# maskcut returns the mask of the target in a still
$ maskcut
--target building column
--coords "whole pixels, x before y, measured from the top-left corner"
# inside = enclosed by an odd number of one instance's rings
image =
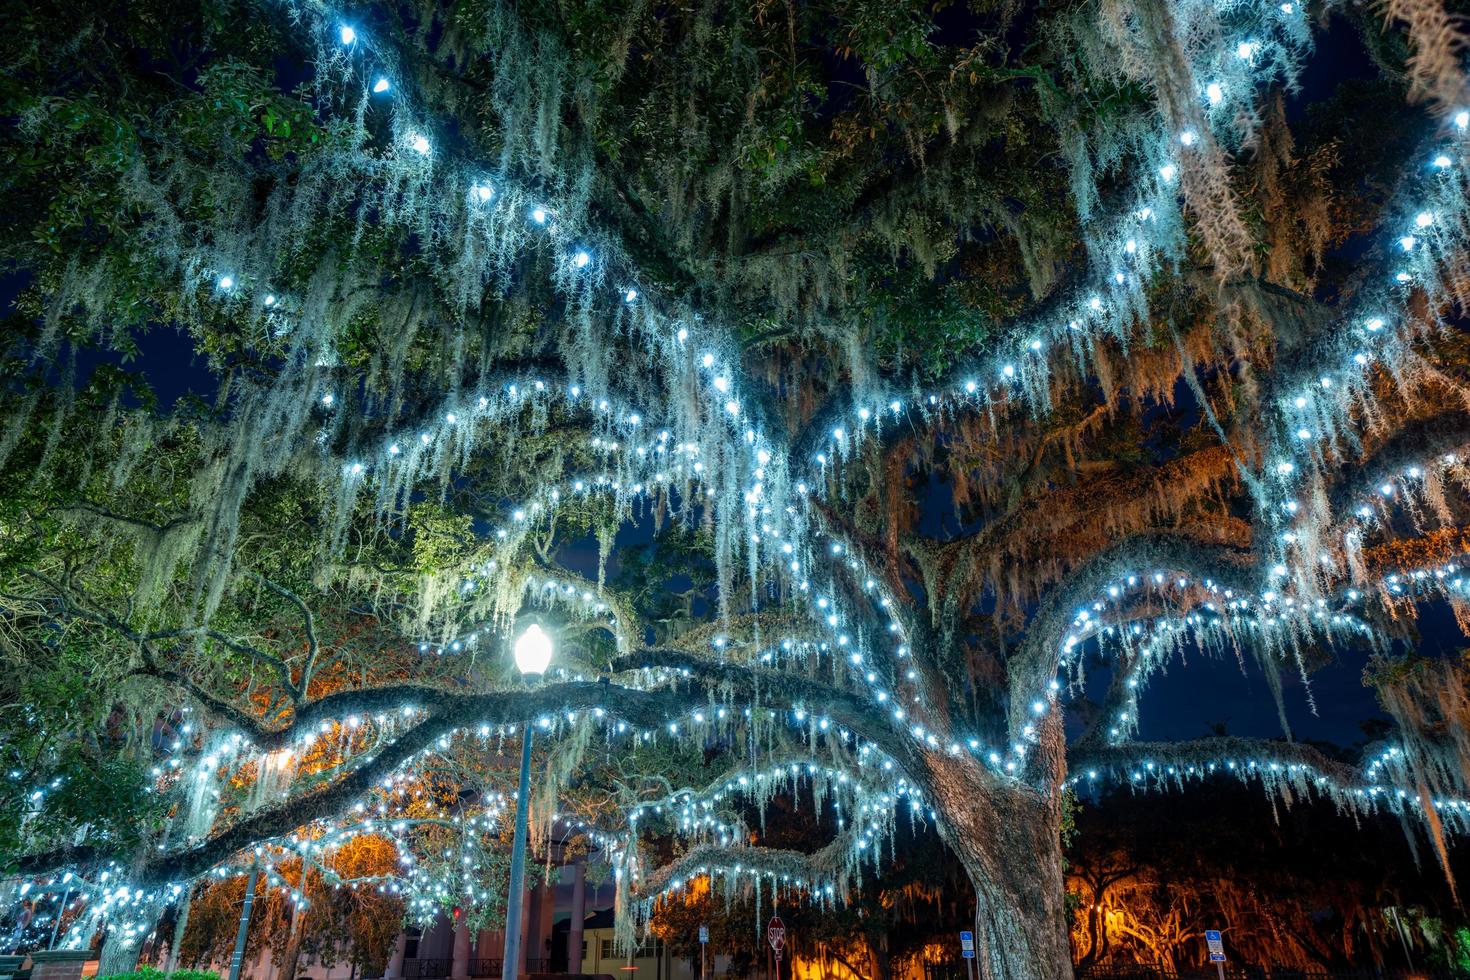
[[[528,887],[523,890],[524,896],[522,914],[522,927],[519,956],[518,973],[522,976],[529,972],[527,968],[529,961],[535,958],[533,947],[533,942],[535,931],[535,922],[533,918],[533,896],[534,888]]]
[[[500,934],[496,931],[487,928],[479,930],[475,937],[473,959],[478,962],[503,956],[503,945],[497,943],[497,938]]]
[[[551,884],[543,882],[539,897],[539,932],[536,958],[542,960],[542,973],[550,971],[551,940],[553,935],[553,926],[555,899],[555,888]]]
[[[572,887],[571,904],[567,944],[567,971],[572,974],[580,974],[583,969],[582,953],[583,931],[586,914],[585,891],[585,862],[579,857],[574,863],[574,875]]]
[[[400,931],[396,939],[393,951],[388,961],[384,974],[385,980],[400,980],[403,976],[403,971],[407,940],[406,932]]]
[[[465,980],[469,977],[470,957],[470,931],[464,921],[457,921],[453,933],[450,977],[454,980]]]

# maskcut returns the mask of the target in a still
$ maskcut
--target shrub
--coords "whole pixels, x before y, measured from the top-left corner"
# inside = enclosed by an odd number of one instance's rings
[[[95,978],[95,980],[165,980],[165,976],[170,980],[220,980],[219,975],[213,971],[203,970],[177,970],[170,974],[165,974],[162,970],[149,966],[143,966],[130,973],[108,975]]]

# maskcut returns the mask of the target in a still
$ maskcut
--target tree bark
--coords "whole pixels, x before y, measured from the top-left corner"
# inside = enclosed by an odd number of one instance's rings
[[[97,976],[102,977],[132,973],[136,968],[147,933],[136,935],[131,942],[125,941],[122,928],[116,922],[106,936],[100,953]]]
[[[872,962],[874,980],[892,980],[892,963],[888,948],[887,933],[885,927],[879,926],[875,928],[871,927],[866,930],[866,938]]]
[[[172,975],[178,968],[179,957],[189,920],[193,891],[193,886],[186,888],[178,910],[174,931],[165,966],[165,975]]]
[[[282,961],[279,980],[295,980],[298,973],[302,948],[302,920],[304,913],[302,902],[295,902],[293,905],[288,943]]]
[[[1060,833],[1060,792],[1046,795],[1023,782],[1002,782],[973,759],[949,757],[935,761],[930,776],[930,796],[940,818],[940,830],[966,870],[976,893],[976,958],[982,980],[1071,980],[1073,973],[1065,915]]]

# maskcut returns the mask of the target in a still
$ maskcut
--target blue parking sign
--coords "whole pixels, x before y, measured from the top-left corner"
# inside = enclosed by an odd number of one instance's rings
[[[959,935],[961,944],[962,957],[966,959],[971,959],[975,957],[973,933],[969,931],[961,931]]]
[[[1210,962],[1225,962],[1226,958],[1224,953],[1221,932],[1217,930],[1206,930],[1205,935],[1208,948]]]

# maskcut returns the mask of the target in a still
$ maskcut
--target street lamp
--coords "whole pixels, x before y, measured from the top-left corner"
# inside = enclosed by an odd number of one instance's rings
[[[506,916],[506,936],[503,955],[502,980],[517,980],[519,971],[521,924],[524,899],[524,871],[528,816],[529,780],[533,727],[528,720],[523,729],[521,761]],[[551,660],[553,649],[551,637],[537,624],[532,622],[516,640],[513,649],[517,668],[528,681],[544,674]]]
[[[552,640],[537,623],[531,623],[516,641],[514,647],[514,655],[517,666],[523,675],[540,677],[546,670],[552,656]]]

